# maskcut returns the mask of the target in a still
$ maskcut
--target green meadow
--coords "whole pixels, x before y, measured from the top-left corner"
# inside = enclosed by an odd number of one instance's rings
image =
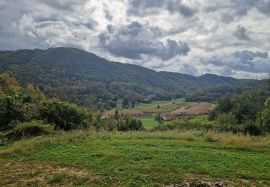
[[[141,120],[143,124],[144,128],[150,129],[158,126],[160,124],[153,118],[141,118]]]
[[[75,186],[164,186],[172,184],[179,184],[185,180],[201,179],[202,180],[213,181],[220,180],[229,185],[244,186],[270,186],[270,137],[255,137],[203,131],[178,131],[157,132],[103,132],[85,131],[59,132],[53,135],[28,139],[5,145],[0,146],[0,186],[14,186],[18,185],[25,186],[40,186],[53,185],[64,186],[68,185]]]

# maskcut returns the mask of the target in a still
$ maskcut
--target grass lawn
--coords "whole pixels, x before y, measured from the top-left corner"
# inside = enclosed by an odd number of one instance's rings
[[[159,186],[173,184],[180,184],[183,180],[200,179],[210,181],[220,179],[224,181],[228,184],[239,186],[248,186],[253,184],[259,186],[270,186],[270,137],[263,137],[257,138],[227,134],[219,134],[211,132],[189,131],[168,131],[166,132],[129,132],[125,133],[115,132],[103,132],[99,133],[83,132],[78,132],[62,133],[48,137],[40,137],[32,139],[20,141],[12,144],[0,147],[0,186],[15,185],[25,186],[35,184],[36,186],[52,184],[56,184],[64,186],[68,185],[102,186]]]
[[[153,118],[141,118],[142,123],[143,121],[143,126],[146,128],[153,128],[157,126],[158,126],[158,122]]]

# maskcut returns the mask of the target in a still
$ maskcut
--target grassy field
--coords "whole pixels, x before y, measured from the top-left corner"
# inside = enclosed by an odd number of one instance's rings
[[[157,121],[153,118],[141,118],[141,119],[143,123],[144,128],[153,128],[159,125]]]
[[[172,184],[178,184],[185,180],[194,180],[200,179],[206,181],[213,181],[222,180],[225,184],[239,186],[249,186],[253,185],[262,186],[270,186],[270,137],[253,137],[211,132],[193,131],[141,132],[129,132],[125,133],[115,132],[82,132],[77,131],[73,132],[56,134],[49,137],[39,137],[20,141],[0,147],[0,186],[25,186],[66,185],[97,186],[160,186]]]

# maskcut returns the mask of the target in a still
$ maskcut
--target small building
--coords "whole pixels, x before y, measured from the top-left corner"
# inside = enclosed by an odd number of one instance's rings
[[[172,120],[176,117],[171,113],[165,113],[161,114],[161,116],[162,120],[167,121]]]
[[[109,113],[108,112],[104,112],[101,114],[101,118],[102,120],[110,118],[109,117]]]

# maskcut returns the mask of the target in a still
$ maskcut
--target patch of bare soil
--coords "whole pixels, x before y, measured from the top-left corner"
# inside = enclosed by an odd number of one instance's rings
[[[173,184],[166,186],[169,187],[240,187],[244,186],[261,187],[269,187],[270,183],[270,182],[262,181],[253,181],[242,179],[223,179],[213,178],[208,176],[195,174],[187,174],[184,176],[184,180],[180,183],[178,184]]]
[[[103,181],[101,177],[94,174],[87,170],[79,168],[73,167],[65,167],[57,165],[53,165],[40,163],[33,163],[18,161],[19,162],[11,161],[0,161],[0,186],[6,186],[4,187],[14,186],[18,186],[22,187],[27,186],[82,186],[80,185],[87,186],[97,186],[104,185]]]

